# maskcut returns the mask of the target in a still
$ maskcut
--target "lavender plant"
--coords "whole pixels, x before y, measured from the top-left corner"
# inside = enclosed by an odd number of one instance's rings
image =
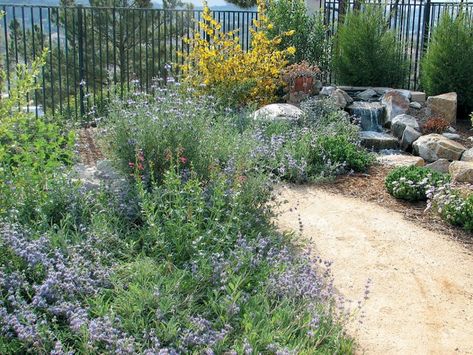
[[[107,189],[86,193],[59,158],[61,152],[71,154],[66,145],[57,145],[57,154],[45,156],[44,171],[39,164],[36,171],[45,173],[43,183],[32,183],[24,193],[22,171],[11,174],[7,190],[0,190],[0,197],[10,196],[0,223],[0,353],[102,353],[106,354],[257,353],[352,353],[353,341],[342,332],[347,311],[335,295],[329,264],[302,253],[293,246],[292,236],[282,236],[271,223],[272,211],[268,203],[275,177],[298,180],[309,179],[317,174],[333,174],[346,169],[344,157],[324,143],[324,128],[307,123],[297,125],[252,123],[244,113],[217,110],[206,97],[199,103],[175,92],[164,90],[156,97],[136,93],[126,102],[115,102],[104,132],[111,148],[108,153],[129,181],[126,191],[118,192]],[[345,136],[348,146],[356,147],[351,139]],[[332,125],[332,139],[338,129]]]

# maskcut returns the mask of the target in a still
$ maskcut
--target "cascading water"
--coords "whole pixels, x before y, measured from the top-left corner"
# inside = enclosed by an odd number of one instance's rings
[[[378,102],[372,102],[356,101],[348,107],[348,110],[351,115],[357,117],[361,122],[361,127],[362,131],[368,131],[381,132],[383,131],[382,127],[384,118],[384,109],[383,105]]]
[[[383,128],[384,122],[384,106],[378,102],[355,101],[350,106],[346,107],[351,115],[357,117],[360,121],[361,130],[360,137],[364,145],[369,148],[377,151],[388,150],[395,150],[398,146],[398,140],[394,137],[386,133]]]

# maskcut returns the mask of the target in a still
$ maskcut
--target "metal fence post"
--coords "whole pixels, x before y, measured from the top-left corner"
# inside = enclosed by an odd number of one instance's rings
[[[81,116],[85,115],[85,111],[84,100],[85,96],[84,91],[84,86],[86,85],[85,81],[84,60],[84,47],[83,24],[83,16],[82,12],[83,10],[82,5],[77,5],[77,23],[78,29],[77,27],[78,41],[78,53],[79,75],[80,82],[79,85],[79,92],[80,108],[80,112]]]
[[[423,31],[422,43],[421,50],[421,56],[422,56],[427,46],[429,39],[430,30],[431,14],[431,0],[426,0],[424,8],[423,25],[422,29]]]

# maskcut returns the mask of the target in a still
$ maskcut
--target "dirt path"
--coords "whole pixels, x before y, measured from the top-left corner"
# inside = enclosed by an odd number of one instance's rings
[[[349,331],[359,344],[359,352],[369,354],[473,354],[473,255],[457,242],[404,219],[402,215],[365,201],[323,191],[319,188],[304,186],[280,188],[280,201],[289,201],[280,207],[279,225],[281,229],[299,231],[299,218],[303,225],[302,235],[310,240],[318,255],[325,259],[332,260],[336,287],[344,296],[355,301],[362,298],[367,279],[371,277],[372,283],[370,297],[364,306],[365,317],[362,324],[351,324]]]

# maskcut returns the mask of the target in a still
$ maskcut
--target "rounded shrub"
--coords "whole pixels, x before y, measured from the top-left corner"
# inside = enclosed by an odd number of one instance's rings
[[[473,30],[468,18],[464,13],[460,13],[456,18],[451,17],[448,13],[444,13],[438,25],[434,30],[426,53],[421,62],[421,85],[428,95],[436,95],[448,92],[456,92],[458,95],[458,101],[460,109],[466,114],[473,109],[473,35]]]
[[[419,201],[427,199],[427,193],[432,187],[436,187],[444,184],[449,181],[449,176],[423,167],[410,166],[408,167],[399,167],[392,170],[387,176],[385,180],[385,185],[389,193],[396,198],[411,201]]]
[[[343,23],[338,30],[335,41],[334,68],[337,82],[348,85],[401,87],[406,81],[408,70],[408,66],[403,53],[402,46],[396,37],[396,33],[388,28],[388,24],[380,8],[367,5],[361,10],[354,10],[346,15]]]
[[[366,171],[369,166],[373,163],[373,156],[365,149],[351,141],[346,135],[337,135],[335,136],[321,136],[318,141],[320,149],[319,157],[323,160],[328,159],[330,162],[343,164],[346,171],[352,170],[358,172]]]
[[[429,193],[429,206],[443,218],[447,222],[454,225],[459,226],[468,231],[473,232],[473,193],[466,194],[454,189],[448,184],[432,190]]]

